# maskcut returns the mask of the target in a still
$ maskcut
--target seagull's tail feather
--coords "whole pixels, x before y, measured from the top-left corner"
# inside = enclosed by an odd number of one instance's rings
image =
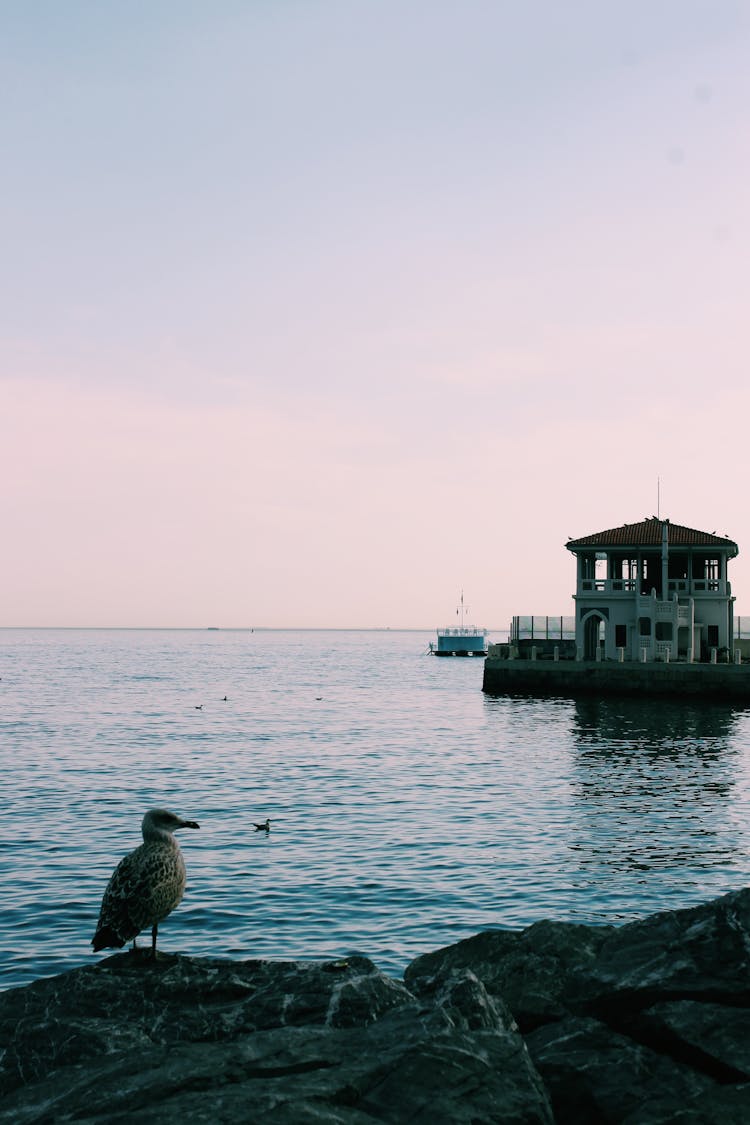
[[[110,926],[103,926],[97,930],[92,940],[93,949],[95,952],[107,948],[122,948],[126,943],[127,939],[122,937]]]

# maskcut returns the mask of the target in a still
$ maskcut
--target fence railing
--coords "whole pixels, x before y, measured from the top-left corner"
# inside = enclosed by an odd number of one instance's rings
[[[536,615],[522,616],[512,617],[509,633],[509,641],[514,642],[520,640],[537,639],[542,640],[575,639],[575,616],[554,615]],[[743,615],[733,617],[733,638],[750,640],[750,616]],[[680,606],[677,613],[678,622],[682,624],[689,622],[689,612],[686,607]],[[673,603],[660,603],[659,610],[664,605],[664,610],[657,612],[657,617],[666,616],[667,607],[673,613]],[[472,632],[468,628],[465,632]]]
[[[535,615],[533,616],[514,616],[511,622],[509,639],[512,643],[522,640],[575,640],[575,618],[571,616],[555,616]]]

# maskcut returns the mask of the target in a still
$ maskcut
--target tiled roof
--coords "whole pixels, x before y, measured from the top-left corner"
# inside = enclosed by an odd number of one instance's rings
[[[668,524],[668,542],[670,546],[689,547],[720,547],[729,550],[730,557],[738,554],[738,545],[726,537],[693,529],[653,517],[634,524],[627,524],[576,539],[568,540],[566,547],[573,551],[588,547],[596,548],[619,547],[650,547],[661,546],[662,538],[662,523]]]

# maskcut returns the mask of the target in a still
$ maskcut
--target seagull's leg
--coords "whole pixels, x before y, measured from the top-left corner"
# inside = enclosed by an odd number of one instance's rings
[[[156,945],[157,937],[158,923],[154,923],[152,930],[152,959],[156,960]]]
[[[134,937],[133,942],[132,952],[134,953],[137,952],[137,937]]]

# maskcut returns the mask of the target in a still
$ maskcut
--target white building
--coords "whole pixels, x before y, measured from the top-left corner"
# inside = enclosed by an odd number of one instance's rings
[[[729,560],[738,554],[738,545],[730,539],[675,524],[655,517],[633,524],[627,524],[567,542],[566,546],[577,558],[577,578],[575,595],[577,659],[708,661],[732,647],[733,599],[727,573]]]

